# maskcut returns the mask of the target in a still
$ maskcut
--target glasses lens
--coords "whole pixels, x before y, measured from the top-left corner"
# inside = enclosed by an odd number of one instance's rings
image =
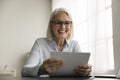
[[[72,23],[72,21],[53,21],[51,22],[57,26],[62,26],[64,24],[66,26],[70,26]]]
[[[64,24],[65,26],[69,26],[71,23],[71,21],[65,21]]]

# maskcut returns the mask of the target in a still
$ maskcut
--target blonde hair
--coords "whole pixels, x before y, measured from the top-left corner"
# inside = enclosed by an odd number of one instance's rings
[[[60,13],[66,13],[72,22],[72,17],[70,13],[64,8],[58,8],[54,10],[51,15],[49,20],[47,32],[47,38],[51,40],[53,40],[55,38],[54,34],[51,30],[51,22],[55,17],[57,15]],[[72,39],[73,33],[73,22],[71,26],[71,31],[69,35],[67,36],[67,40]]]

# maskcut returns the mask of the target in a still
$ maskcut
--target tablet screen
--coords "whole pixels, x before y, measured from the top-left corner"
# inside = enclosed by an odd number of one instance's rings
[[[51,75],[56,76],[62,75],[61,76],[75,75],[74,68],[76,68],[78,66],[85,64],[87,64],[90,56],[90,53],[88,52],[51,52],[51,58],[57,58],[57,57],[63,60],[64,62],[64,66],[62,67],[57,71],[51,74]]]

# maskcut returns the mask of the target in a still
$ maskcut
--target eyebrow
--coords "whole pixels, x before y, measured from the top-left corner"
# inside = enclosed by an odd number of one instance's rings
[[[63,22],[67,21],[72,22],[71,20],[53,20],[50,22],[54,22],[58,21]]]

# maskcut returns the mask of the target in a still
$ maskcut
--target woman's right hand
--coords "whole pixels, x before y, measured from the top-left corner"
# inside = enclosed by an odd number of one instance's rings
[[[41,64],[40,71],[44,74],[48,74],[52,73],[56,71],[63,66],[64,63],[63,60],[62,60],[58,58],[50,58],[46,60],[45,60],[42,65]]]

